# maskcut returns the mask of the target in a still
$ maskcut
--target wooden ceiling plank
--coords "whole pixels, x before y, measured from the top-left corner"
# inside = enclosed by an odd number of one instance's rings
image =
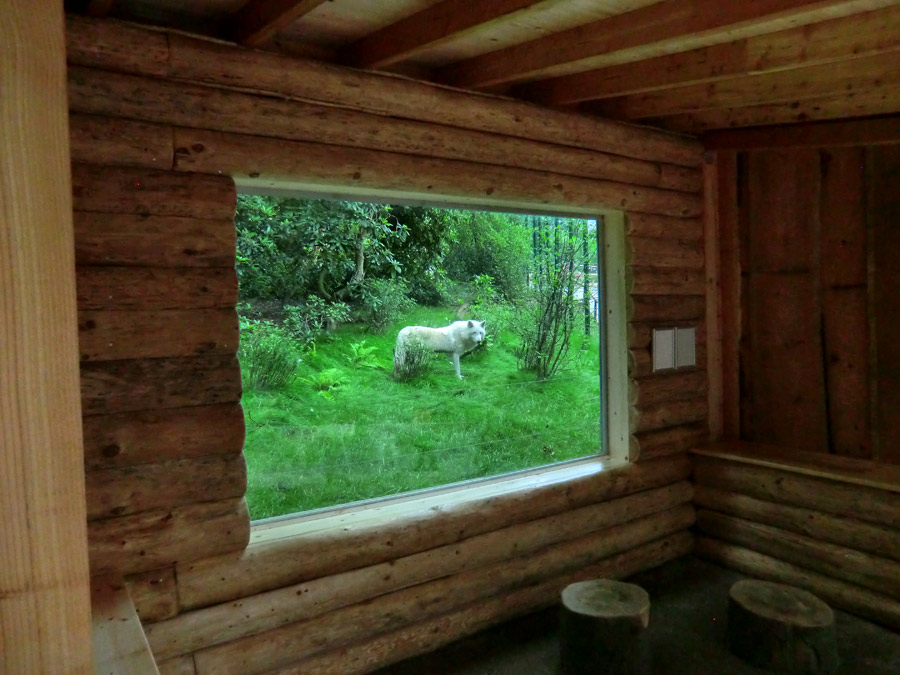
[[[391,65],[439,42],[446,40],[459,33],[523,10],[543,0],[494,0],[488,3],[483,0],[445,0],[372,33],[348,46],[341,54],[341,61],[348,65],[366,68],[379,68]]]
[[[843,95],[786,103],[757,105],[738,108],[724,108],[658,118],[647,121],[672,130],[695,134],[701,134],[708,130],[777,125],[788,125],[818,121],[868,117],[896,114],[900,109],[900,87],[883,87],[876,90],[847,93]]]
[[[733,78],[709,84],[698,84],[599,101],[585,105],[586,110],[615,119],[630,120],[661,117],[710,109],[794,102],[851,92],[882,88],[900,80],[900,49],[891,52],[849,61]]]
[[[731,77],[809,66],[862,57],[900,49],[900,6],[896,6],[786,30],[693,50],[535,82],[517,89],[514,95],[547,105],[562,106],[589,100],[643,93],[685,85],[713,82]]]
[[[486,88],[536,78],[542,73],[552,74],[561,65],[577,63],[581,71],[616,54],[618,63],[690,50],[697,47],[726,42],[818,22],[823,20],[898,4],[897,0],[764,0],[723,3],[719,0],[665,0],[648,6],[462,61],[442,70],[439,75],[443,83],[470,89]]]
[[[703,139],[705,147],[712,150],[745,150],[793,147],[838,147],[900,144],[900,114],[876,118],[818,122],[780,126],[714,130],[704,134]]]
[[[265,42],[281,29],[323,4],[327,0],[251,0],[232,16],[231,24],[235,41],[248,46],[257,46]]]

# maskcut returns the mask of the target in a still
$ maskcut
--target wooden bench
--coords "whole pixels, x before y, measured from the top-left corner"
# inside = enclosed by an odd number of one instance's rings
[[[127,588],[122,578],[98,577],[92,579],[91,590],[93,659],[95,675],[160,675]]]

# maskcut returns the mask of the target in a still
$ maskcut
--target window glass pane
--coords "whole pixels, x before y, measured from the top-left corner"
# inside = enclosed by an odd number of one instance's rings
[[[481,478],[601,453],[597,221],[435,208],[241,195],[237,212],[241,337],[240,351],[247,430],[248,503],[254,520]]]

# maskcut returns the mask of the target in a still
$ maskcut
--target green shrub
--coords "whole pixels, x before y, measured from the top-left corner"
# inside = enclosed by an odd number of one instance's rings
[[[355,367],[378,367],[377,355],[378,347],[374,345],[367,345],[365,339],[359,342],[350,343],[349,348],[351,353],[348,357],[348,361]]]
[[[507,299],[517,298],[525,286],[526,275],[531,254],[531,230],[524,217],[510,214],[469,211],[460,211],[454,225],[454,240],[442,262],[449,277],[456,280],[470,279],[478,275],[490,275],[493,287]]]
[[[408,288],[406,282],[400,279],[379,279],[363,282],[358,291],[359,297],[360,317],[370,328],[374,332],[382,332],[402,314],[411,310],[415,303],[407,296]]]
[[[309,384],[323,397],[331,400],[335,391],[341,387],[349,383],[349,379],[341,369],[332,367],[313,374],[308,378],[304,378],[303,381]]]
[[[241,319],[240,343],[238,353],[245,388],[256,389],[280,389],[288,385],[295,376],[300,357],[296,344],[285,331],[269,321],[258,321]]]
[[[336,325],[346,322],[350,317],[350,307],[344,302],[329,302],[315,295],[309,295],[304,305],[287,305],[283,307],[284,318],[283,327],[293,339],[297,341],[301,349],[306,349],[315,343],[326,330],[333,329]]]
[[[404,348],[405,352],[403,362],[400,366],[395,363],[394,375],[397,380],[404,381],[412,379],[425,374],[429,371],[431,363],[433,359],[434,352],[420,341],[414,340],[407,343]]]
[[[566,365],[569,358],[569,350],[576,323],[574,288],[575,284],[574,270],[578,268],[577,242],[572,238],[557,243],[557,250],[553,252],[554,261],[549,256],[543,265],[536,270],[533,277],[534,288],[530,291],[531,298],[520,304],[514,329],[522,342],[517,352],[517,359],[520,370],[534,370],[539,380],[547,380]]]
[[[431,307],[437,307],[447,304],[452,294],[450,289],[451,283],[443,269],[433,267],[420,274],[408,279],[409,296],[415,303]]]

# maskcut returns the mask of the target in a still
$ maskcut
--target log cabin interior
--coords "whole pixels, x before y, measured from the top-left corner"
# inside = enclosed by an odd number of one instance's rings
[[[363,673],[386,667],[557,603],[563,586],[583,578],[625,578],[687,556],[810,591],[839,611],[900,631],[900,342],[891,338],[900,302],[900,2],[893,0],[383,0],[68,0],[64,3],[5,0],[0,11],[0,505],[0,671],[7,673]],[[608,293],[616,295],[607,324],[609,457],[539,472],[540,480],[496,479],[455,491],[254,527],[248,517],[239,365],[234,215],[237,191],[265,188],[415,200],[590,217],[609,212]],[[653,371],[652,329],[667,326],[696,328],[696,367]]]

